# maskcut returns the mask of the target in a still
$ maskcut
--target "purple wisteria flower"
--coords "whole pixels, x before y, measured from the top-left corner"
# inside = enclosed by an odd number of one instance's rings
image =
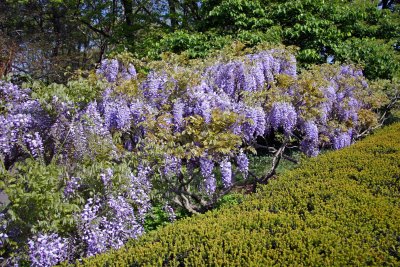
[[[130,180],[129,190],[128,194],[131,201],[135,204],[137,208],[137,212],[138,220],[142,221],[147,213],[151,207],[151,203],[150,194],[152,187],[149,177],[151,173],[151,169],[149,167],[139,166],[137,170],[137,175],[129,174]]]
[[[105,188],[108,189],[112,186],[113,170],[111,168],[107,168],[104,172],[100,174],[100,178]]]
[[[319,140],[319,133],[317,125],[312,121],[307,121],[302,124],[302,128],[304,133],[304,137],[300,145],[301,150],[307,155],[310,156],[317,156],[319,152],[318,148]]]
[[[278,130],[281,126],[282,127],[285,133],[285,134],[290,135],[295,127],[296,126],[297,118],[297,114],[295,109],[292,104],[284,102],[276,102],[278,103],[274,103],[269,117],[269,121],[274,129],[274,130]]]
[[[351,136],[350,132],[343,132],[333,137],[332,144],[333,142],[333,148],[337,150],[348,146],[351,144]]]
[[[183,124],[183,118],[185,105],[179,98],[173,105],[173,112],[172,110],[175,126],[178,131],[182,126]]]
[[[24,136],[24,140],[31,154],[34,158],[39,158],[43,156],[44,150],[43,141],[39,133],[40,132],[35,132],[33,135],[28,133]]]
[[[68,239],[60,237],[55,233],[51,234],[40,234],[32,239],[28,240],[29,252],[29,257],[31,262],[31,266],[38,267],[49,267],[55,265],[64,261],[68,259]]]
[[[216,188],[216,180],[213,173],[214,165],[213,161],[206,156],[200,158],[200,169],[201,173],[204,178],[204,187],[206,192],[211,195],[215,192]]]
[[[80,227],[82,234],[82,239],[86,245],[86,255],[91,256],[102,253],[111,248],[116,249],[120,248],[128,239],[138,237],[144,233],[143,226],[139,223],[137,221],[133,207],[128,203],[126,198],[120,195],[116,197],[110,195],[105,203],[98,200],[88,199],[88,200],[80,216]]]
[[[221,175],[224,186],[225,187],[229,187],[231,184],[232,186],[232,173],[231,162],[226,158],[220,162],[220,167]]]
[[[163,209],[167,213],[169,221],[172,222],[174,222],[176,219],[176,215],[174,210],[170,205],[166,204]]]
[[[100,66],[98,70],[97,69],[97,74],[102,76],[105,77],[108,82],[112,83],[116,81],[117,79],[118,74],[119,70],[119,64],[118,60],[114,59],[106,59],[102,61]]]
[[[80,187],[81,178],[77,177],[71,177],[71,179],[67,181],[66,185],[64,189],[64,197],[69,198],[75,194],[76,190],[78,190]]]
[[[163,174],[168,177],[178,174],[181,168],[181,160],[178,158],[173,156],[167,155],[166,155],[164,159],[164,163]]]
[[[249,169],[249,161],[246,155],[242,151],[236,156],[236,160],[240,173],[241,171],[246,179]]]
[[[103,104],[104,108],[104,116],[105,124],[111,132],[114,129],[118,130],[127,131],[131,126],[131,111],[129,107],[127,102],[121,99],[114,99],[108,98],[104,100]]]

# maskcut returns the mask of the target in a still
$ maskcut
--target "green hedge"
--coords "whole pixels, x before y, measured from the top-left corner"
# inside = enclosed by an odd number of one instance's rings
[[[284,176],[272,181],[256,194],[247,196],[241,204],[179,221],[156,231],[148,233],[139,240],[130,242],[122,249],[83,260],[78,266],[248,266],[293,265],[342,266],[349,265],[400,266],[400,123],[386,128],[348,148],[334,152],[330,152],[308,161],[298,169],[288,172]]]

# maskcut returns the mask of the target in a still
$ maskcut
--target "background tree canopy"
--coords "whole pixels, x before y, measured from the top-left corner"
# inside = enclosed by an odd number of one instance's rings
[[[373,79],[379,78],[390,79],[399,75],[398,56],[400,27],[399,10],[396,6],[396,1],[374,1],[358,0],[350,1],[336,0],[332,1],[316,0],[257,0],[253,1],[235,0],[144,0],[25,0],[15,1],[7,0],[0,3],[0,22],[1,58],[0,71],[2,75],[12,71],[21,74],[28,74],[35,78],[51,82],[64,82],[75,69],[86,69],[101,61],[105,54],[127,50],[140,58],[159,59],[162,52],[184,53],[190,58],[204,57],[234,40],[239,40],[248,46],[253,46],[261,42],[282,43],[299,47],[297,58],[302,67],[334,60],[343,62],[352,61],[362,65],[368,78]]]

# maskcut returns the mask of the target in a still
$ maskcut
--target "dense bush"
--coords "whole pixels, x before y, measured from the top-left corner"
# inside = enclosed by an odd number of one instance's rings
[[[96,72],[62,86],[33,84],[29,89],[4,82],[0,83],[0,157],[3,164],[1,189],[9,196],[10,202],[4,213],[6,239],[2,248],[7,258],[22,262],[30,262],[35,266],[50,265],[62,260],[72,260],[101,253],[112,248],[119,248],[130,238],[136,238],[144,233],[146,216],[153,206],[164,206],[169,218],[174,219],[173,209],[179,208],[191,213],[201,213],[214,208],[221,196],[226,194],[239,183],[265,183],[274,175],[279,162],[295,149],[309,156],[316,156],[321,149],[346,147],[379,124],[380,110],[389,100],[380,87],[370,86],[360,70],[350,65],[323,65],[298,74],[295,57],[289,52],[281,48],[265,50],[246,50],[239,44],[231,51],[224,51],[215,58],[202,61],[185,61],[178,66],[179,57],[148,64],[138,73],[133,65],[122,58],[104,60]],[[270,168],[266,167],[259,177],[249,170],[248,154],[262,148],[273,156]]]
[[[138,240],[129,242],[124,248],[84,260],[77,266],[234,266],[307,265],[342,266],[346,265],[367,266],[399,265],[400,261],[399,225],[400,183],[400,124],[396,124],[382,130],[349,148],[327,153],[307,162],[299,168],[286,174],[277,180],[272,180],[257,193],[246,197],[241,204],[228,208],[185,219],[154,232],[150,233]]]

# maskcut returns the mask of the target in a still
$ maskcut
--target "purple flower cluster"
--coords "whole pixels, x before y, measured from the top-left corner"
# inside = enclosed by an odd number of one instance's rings
[[[33,126],[32,116],[28,114],[18,114],[14,115],[10,115],[6,117],[0,115],[0,130],[1,128],[0,135],[0,153],[4,155],[4,156],[13,157],[18,151],[19,146],[18,145],[23,137],[24,133],[29,131]]]
[[[148,75],[145,81],[143,81],[140,87],[144,97],[150,105],[156,108],[161,108],[168,100],[168,96],[170,92],[166,87],[167,83],[176,83],[173,79],[168,77],[166,73],[159,73],[151,71]]]
[[[204,179],[204,187],[206,192],[211,195],[215,192],[216,188],[216,182],[215,177],[213,173],[214,165],[213,161],[206,156],[200,158],[200,167],[201,173]]]
[[[134,203],[137,208],[137,212],[138,220],[142,221],[144,218],[146,213],[150,210],[151,206],[150,192],[152,187],[149,177],[151,174],[151,169],[148,167],[139,166],[136,176],[131,173],[129,176],[130,178],[129,192],[128,194],[130,200]]]
[[[239,171],[243,173],[246,179],[249,169],[249,161],[246,155],[242,151],[236,156],[236,160],[239,170]]]
[[[337,150],[348,146],[351,144],[351,131],[347,132],[342,132],[337,135],[333,137],[332,144],[333,142],[333,148]]]
[[[103,184],[106,189],[110,188],[112,184],[113,170],[111,168],[107,168],[104,172],[100,174],[100,177]]]
[[[111,83],[116,81],[119,70],[119,64],[118,60],[114,59],[108,60],[110,59],[106,59],[102,61],[100,67],[97,71],[97,74],[100,75],[104,76],[107,81]]]
[[[116,59],[106,59],[101,62],[101,63],[99,67],[96,72],[100,77],[104,77],[109,83],[113,83],[118,81],[119,79],[123,81],[123,80],[127,80],[136,79],[137,75],[136,69],[135,68],[132,64],[128,64],[127,68],[122,62],[121,62]]]
[[[117,130],[127,131],[130,128],[132,119],[131,118],[131,112],[127,102],[121,99],[117,99],[105,98],[103,102],[104,114],[105,124],[110,131]]]
[[[61,237],[54,233],[52,234],[40,234],[36,237],[28,241],[29,251],[29,256],[32,266],[37,267],[49,267],[57,264],[67,260],[68,258],[68,239]]]
[[[76,190],[78,190],[80,186],[81,178],[77,177],[71,177],[71,179],[67,181],[66,185],[64,189],[64,197],[69,198],[73,196],[75,194]]]
[[[116,197],[110,196],[105,203],[99,200],[89,199],[88,200],[80,216],[80,227],[82,238],[86,245],[86,256],[92,256],[104,252],[111,248],[118,249],[130,238],[136,238],[144,233],[144,230],[140,223],[138,223],[134,211],[132,207],[123,196],[120,195]]]
[[[279,128],[283,129],[285,134],[287,135],[291,135],[296,125],[297,121],[297,115],[296,111],[294,107],[291,103],[283,102],[278,102],[274,103],[269,117],[269,121],[274,130],[278,130]]]
[[[241,91],[255,91],[264,89],[267,84],[274,82],[275,76],[279,74],[285,74],[296,77],[296,61],[294,56],[285,54],[284,51],[276,50],[270,50],[248,55],[247,55],[245,60],[237,60],[230,62],[217,64],[211,67],[206,70],[206,76],[211,77],[212,84],[221,89],[230,97],[237,98]]]
[[[163,174],[168,177],[175,175],[179,173],[181,169],[181,160],[173,156],[167,155],[165,156],[164,163]]]
[[[31,134],[27,134],[24,136],[24,140],[33,157],[36,158],[42,157],[44,152],[43,142],[41,137],[39,133],[37,132],[36,131],[33,135]]]
[[[232,173],[231,162],[226,158],[220,162],[220,167],[221,175],[224,186],[225,187],[229,187],[232,183]]]
[[[167,214],[170,222],[174,222],[176,219],[176,215],[174,210],[170,205],[166,204],[163,209],[164,209],[164,210]]]
[[[183,125],[183,118],[185,106],[185,104],[179,99],[174,103],[173,108],[173,112],[172,110],[175,126],[177,130],[181,129]]]
[[[304,137],[300,145],[301,150],[307,155],[310,156],[317,156],[319,152],[318,148],[319,142],[319,134],[317,125],[312,121],[307,121],[302,124],[302,129],[304,133]]]

